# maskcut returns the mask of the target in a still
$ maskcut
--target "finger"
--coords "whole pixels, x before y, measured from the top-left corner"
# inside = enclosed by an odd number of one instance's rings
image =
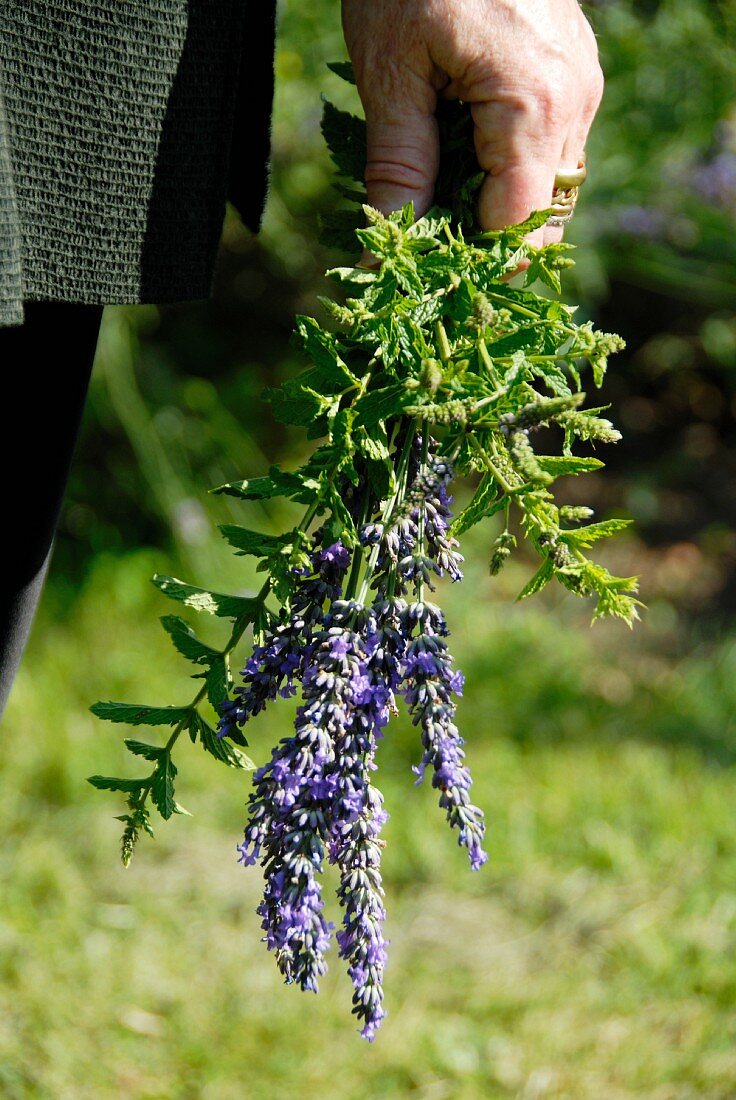
[[[368,203],[385,213],[397,210],[413,201],[416,217],[423,215],[431,204],[439,165],[439,140],[434,110],[434,93],[431,101],[428,109],[405,98],[394,103],[382,102],[373,109],[366,107],[367,153],[365,176]]]
[[[593,106],[589,105],[582,109],[569,130],[564,144],[562,157],[559,167],[559,171],[565,171],[577,167],[582,161],[585,151],[586,142],[592,119],[598,104],[597,99]],[[557,243],[562,239],[565,227],[544,226],[544,244]]]
[[[550,205],[555,175],[562,157],[565,133],[555,129],[539,134],[533,113],[499,102],[473,104],[472,111],[475,124],[475,139],[477,156],[481,168],[487,173],[479,195],[479,218],[482,228],[497,229],[524,221],[533,211],[547,209]],[[540,229],[528,236],[529,243],[540,245],[544,242],[544,230]]]
[[[366,118],[366,136],[367,140],[365,178],[368,204],[386,213],[400,209],[408,202],[413,202],[415,217],[421,217],[431,205],[439,163],[439,135],[435,116],[436,94],[431,86],[406,71],[400,84],[386,80],[392,70],[386,69],[381,74],[384,79],[365,92],[360,89]],[[379,267],[379,262],[369,250],[364,250],[360,264],[367,267]]]

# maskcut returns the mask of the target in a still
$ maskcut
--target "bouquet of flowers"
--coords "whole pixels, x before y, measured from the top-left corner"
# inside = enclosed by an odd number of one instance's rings
[[[377,746],[402,699],[419,734],[417,783],[429,774],[441,807],[475,871],[485,863],[483,812],[470,800],[471,779],[455,718],[463,681],[450,653],[446,618],[433,599],[437,579],[463,580],[459,536],[494,515],[504,522],[490,544],[490,571],[497,574],[516,545],[510,513],[540,558],[539,568],[519,596],[531,596],[554,579],[576,595],[595,599],[594,617],[614,615],[631,624],[637,616],[636,579],[616,577],[586,554],[592,544],[627,525],[619,519],[591,523],[588,508],[557,506],[552,488],[556,478],[601,468],[598,458],[574,453],[577,443],[615,442],[620,436],[598,408],[583,408],[582,369],[600,386],[610,354],[623,346],[620,338],[574,322],[574,309],[530,289],[538,280],[559,292],[559,271],[570,264],[567,244],[530,247],[523,238],[547,219],[545,211],[500,232],[480,232],[474,221],[474,197],[482,178],[474,158],[470,113],[463,104],[444,104],[439,117],[443,153],[435,207],[417,221],[411,206],[387,216],[364,204],[365,127],[363,121],[326,103],[323,126],[345,203],[324,225],[329,241],[354,248],[356,239],[377,259],[377,267],[341,267],[329,272],[339,288],[335,299],[322,300],[328,326],[311,317],[298,317],[295,333],[309,366],[267,397],[277,420],[302,427],[317,444],[303,466],[221,486],[215,491],[251,501],[282,496],[304,508],[300,523],[282,534],[267,534],[228,524],[221,532],[238,554],[256,557],[265,580],[257,596],[225,595],[160,575],[153,581],[173,601],[232,621],[231,638],[221,651],[208,646],[178,615],[161,620],[178,651],[197,666],[202,685],[185,706],[144,706],[106,701],[91,708],[101,718],[130,725],[173,727],[164,745],[126,739],[129,752],[153,765],[143,778],[90,777],[92,785],[127,795],[121,856],[127,865],[142,830],[152,836],[151,808],[165,818],[184,811],[175,799],[173,750],[183,732],[226,765],[250,769],[243,727],[277,698],[301,694],[294,725],[255,773],[239,860],[262,866],[266,885],[259,909],[265,941],[286,981],[316,992],[333,931],[321,895],[325,863],[336,865],[342,924],[334,936],[354,987],[353,1006],[365,1038],[373,1039],[384,1013],[382,981],[386,957],[380,833],[387,816],[375,779]],[[455,477],[478,479],[471,502],[453,518],[451,487]],[[234,684],[229,669],[230,655],[249,632],[249,653]],[[559,453],[542,454],[535,440],[553,438],[558,429]],[[508,280],[526,262],[523,289]],[[201,710],[208,702],[218,717],[211,723]],[[334,69],[350,80],[348,65]]]

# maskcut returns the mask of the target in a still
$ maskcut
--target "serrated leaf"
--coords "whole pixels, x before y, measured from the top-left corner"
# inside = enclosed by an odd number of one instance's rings
[[[148,777],[140,779],[128,779],[98,775],[94,775],[87,778],[87,782],[97,789],[124,792],[130,794],[138,794],[148,783]]]
[[[151,799],[162,817],[167,820],[175,813],[187,813],[176,802],[174,795],[174,778],[178,772],[168,752],[159,762],[154,774],[151,784]]]
[[[365,286],[375,282],[378,277],[378,273],[374,270],[368,268],[358,267],[350,267],[343,266],[326,270],[326,275],[343,284],[351,284],[357,286]]]
[[[499,497],[499,489],[491,474],[484,474],[474,496],[466,507],[456,518],[451,527],[451,533],[456,536],[462,534],[482,520],[495,514],[505,506],[506,498],[502,493]]]
[[[352,64],[348,61],[339,61],[337,62],[327,62],[327,68],[333,72],[346,82],[355,85],[355,76]]]
[[[219,711],[220,705],[227,696],[230,688],[230,678],[226,659],[223,655],[219,656],[211,663],[206,676],[207,697],[212,706]]]
[[[501,231],[506,234],[517,238],[526,236],[545,225],[552,212],[551,210],[534,211],[525,221]]]
[[[215,758],[228,766],[244,770],[255,770],[255,764],[249,757],[233,744],[229,737],[219,737],[217,733],[199,713],[196,717],[196,733],[204,750]]]
[[[540,567],[531,579],[516,597],[517,601],[522,600],[541,591],[554,577],[554,569],[553,564],[549,558],[546,558]]]
[[[284,493],[284,487],[269,476],[263,476],[230,483],[226,483],[210,490],[215,495],[229,495],[245,500],[256,500],[269,499]]]
[[[116,723],[123,723],[134,726],[139,725],[157,726],[164,725],[173,726],[184,720],[190,712],[191,707],[155,707],[110,701],[112,702],[99,702],[90,707],[91,712],[101,719]]]
[[[124,739],[124,743],[130,752],[135,755],[150,761],[154,761],[159,759],[166,750],[162,747],[156,746],[130,739]]]
[[[361,396],[355,405],[356,415],[355,425],[369,429],[393,416],[400,415],[406,405],[410,405],[416,398],[400,383],[395,383],[369,392]]]
[[[330,248],[349,253],[355,253],[361,250],[355,233],[362,223],[359,211],[354,208],[347,208],[321,211],[318,218],[320,243]],[[361,196],[360,201],[365,201],[365,196]]]
[[[199,664],[207,664],[218,656],[219,651],[202,642],[187,623],[178,616],[170,615],[161,617],[161,622],[178,652],[187,659]]]
[[[282,423],[303,427],[309,425],[332,407],[333,401],[305,383],[311,372],[306,370],[299,378],[285,383],[279,388],[265,391],[264,398],[270,402],[275,419]]]
[[[355,438],[358,448],[366,458],[376,461],[384,461],[389,459],[390,455],[386,433],[382,425],[379,423],[374,425],[370,432],[363,430],[357,433]]]
[[[580,474],[601,469],[604,465],[603,461],[590,457],[537,455],[537,460],[540,466],[549,474],[555,477]]]
[[[198,611],[204,611],[215,616],[247,622],[248,616],[256,614],[261,604],[258,598],[219,593],[192,585],[170,576],[155,574],[151,582],[166,596]]]
[[[525,286],[530,286],[538,280],[559,294],[561,290],[561,283],[559,271],[550,263],[550,258],[546,253],[546,249],[531,249],[528,255],[529,265],[525,273]]]
[[[321,125],[321,129],[332,159],[336,167],[341,174],[357,182],[363,182],[365,172],[366,154],[366,126],[365,121],[347,112],[340,110],[325,100]]]
[[[356,379],[342,359],[335,336],[323,329],[314,318],[300,315],[296,320],[296,331],[300,345],[318,372],[319,384],[310,383],[322,391],[326,385],[338,390],[342,390],[356,383]]]
[[[611,536],[631,526],[633,520],[622,518],[615,518],[602,521],[582,527],[564,531],[563,536],[565,542],[576,546],[585,548],[592,545],[597,541]]]
[[[219,529],[224,537],[235,550],[238,555],[245,556],[267,557],[282,550],[286,546],[294,542],[295,532],[291,531],[280,535],[270,535],[248,529],[239,525],[226,524],[220,525]]]
[[[387,460],[378,460],[366,459],[366,471],[369,482],[378,500],[385,500],[396,488],[396,479],[393,464]]]

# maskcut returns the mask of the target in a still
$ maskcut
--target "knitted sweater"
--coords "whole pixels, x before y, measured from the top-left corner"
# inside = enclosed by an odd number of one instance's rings
[[[24,299],[96,303],[163,302],[208,296],[226,198],[230,197],[251,229],[258,228],[265,194],[273,71],[274,0],[0,0],[0,325],[22,322]]]

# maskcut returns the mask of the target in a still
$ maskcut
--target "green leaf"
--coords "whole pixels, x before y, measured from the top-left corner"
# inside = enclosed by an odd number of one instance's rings
[[[333,334],[323,330],[314,318],[299,315],[296,320],[296,335],[303,350],[318,372],[313,378],[317,379],[309,384],[314,388],[322,391],[328,386],[339,391],[356,384],[357,380],[350,371],[340,355],[336,338]]]
[[[231,683],[227,662],[224,655],[219,655],[211,663],[206,676],[207,697],[212,706],[218,711],[223,701],[228,695]]]
[[[517,597],[517,600],[522,600],[541,591],[549,582],[553,578],[555,573],[553,563],[549,558],[545,558],[543,563],[531,579],[524,587]]]
[[[318,216],[319,232],[319,241],[328,247],[348,253],[357,253],[360,249],[356,233],[362,222],[359,211],[354,207],[321,211]],[[361,198],[361,204],[365,199],[365,194]]]
[[[124,739],[124,743],[130,752],[136,756],[140,756],[147,760],[152,761],[158,760],[165,752],[164,748],[137,741],[132,739]]]
[[[102,720],[118,723],[125,723],[129,725],[138,725],[159,726],[164,725],[173,726],[186,719],[191,711],[191,707],[153,707],[149,706],[114,702],[99,702],[90,707],[91,712]]]
[[[357,414],[355,424],[370,429],[391,417],[400,415],[404,407],[411,404],[416,398],[400,383],[395,383],[369,392],[360,397],[355,406]]]
[[[340,110],[328,101],[324,101],[321,129],[332,159],[337,169],[342,175],[361,183],[364,179],[366,158],[366,126],[365,121],[347,112]]]
[[[615,518],[602,521],[582,527],[564,531],[562,536],[566,543],[580,547],[588,547],[597,541],[615,534],[629,527],[633,521],[625,518]]]
[[[352,64],[348,61],[340,61],[336,62],[327,62],[327,68],[329,69],[345,81],[351,84],[355,85],[355,77]]]
[[[378,272],[369,268],[357,267],[337,267],[326,270],[326,276],[332,278],[339,283],[357,286],[364,286],[374,283],[378,278]]]
[[[177,803],[174,797],[174,779],[177,773],[177,769],[172,760],[170,754],[166,753],[159,763],[154,773],[151,785],[151,799],[162,817],[167,821],[174,813],[187,814],[186,810]]]
[[[225,484],[211,490],[213,494],[228,495],[244,500],[261,500],[281,496],[287,497],[300,503],[310,503],[315,493],[319,488],[319,481],[309,475],[310,464],[308,463],[297,471],[293,472],[283,471],[277,465],[270,468],[269,475]]]
[[[263,476],[221,485],[209,491],[217,495],[228,495],[247,500],[255,500],[268,499],[281,494],[282,490],[271,477]]]
[[[522,222],[501,231],[506,234],[515,238],[523,238],[545,225],[551,213],[551,210],[534,211],[527,219]]]
[[[576,475],[601,469],[605,463],[593,457],[557,456],[537,455],[537,460],[539,464],[546,472],[554,477],[569,475]]]
[[[201,715],[197,713],[193,726],[204,750],[218,760],[228,766],[244,770],[255,770],[255,763],[226,737],[220,738],[217,733],[206,721]]]
[[[525,273],[525,286],[530,286],[538,280],[559,294],[561,290],[561,282],[559,272],[553,264],[553,257],[548,255],[546,248],[529,249],[529,265]]]
[[[155,574],[151,582],[166,596],[198,611],[204,611],[215,616],[243,621],[256,614],[261,603],[258,598],[232,595],[219,593],[192,585],[170,576]]]
[[[474,496],[466,507],[456,518],[451,527],[451,533],[456,536],[460,535],[482,520],[496,514],[506,504],[506,498],[502,493],[499,497],[499,489],[491,474],[484,474]]]
[[[200,641],[190,626],[178,616],[168,615],[161,618],[162,625],[171,638],[175,647],[182,656],[198,664],[206,664],[211,662],[219,655],[219,651]]]
[[[235,548],[237,554],[243,556],[267,557],[281,550],[294,542],[296,532],[290,531],[281,535],[270,535],[248,529],[239,525],[225,524],[218,528],[230,545]]]
[[[137,796],[143,788],[147,786],[149,781],[148,777],[140,779],[128,779],[98,775],[94,775],[87,778],[87,782],[97,789],[124,792]]]
[[[306,371],[298,378],[287,382],[277,389],[266,390],[263,397],[271,403],[274,417],[279,422],[303,427],[309,425],[332,407],[333,401],[308,385],[309,378],[317,372]]]
[[[355,438],[359,449],[366,458],[376,461],[384,461],[390,458],[387,435],[382,424],[376,423],[370,432],[363,430],[357,433]]]

